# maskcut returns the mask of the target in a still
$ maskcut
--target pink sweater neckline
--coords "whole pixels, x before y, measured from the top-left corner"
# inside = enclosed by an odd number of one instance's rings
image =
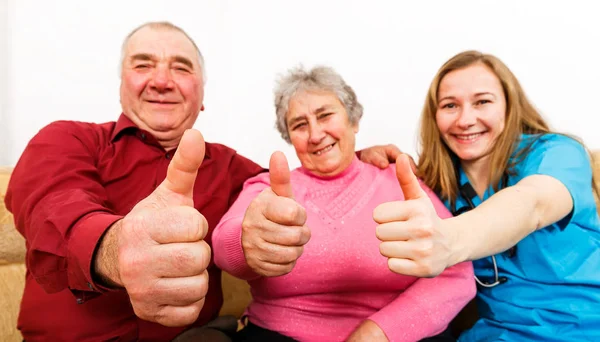
[[[354,174],[357,174],[360,170],[363,163],[354,155],[353,159],[350,165],[345,169],[337,175],[329,176],[321,176],[315,174],[311,171],[302,166],[296,169],[303,174],[310,177],[310,178],[314,178],[318,180],[329,182],[335,180],[341,179]]]

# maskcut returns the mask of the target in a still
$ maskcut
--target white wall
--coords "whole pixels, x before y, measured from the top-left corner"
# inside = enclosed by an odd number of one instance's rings
[[[9,159],[11,143],[9,136],[10,129],[8,113],[8,63],[8,45],[9,47],[8,39],[9,35],[8,30],[9,25],[8,22],[9,15],[8,2],[4,1],[0,1],[0,165],[6,165],[9,163]]]
[[[103,122],[117,119],[120,112],[118,93],[118,62],[122,38],[135,26],[150,20],[168,20],[184,28],[194,38],[206,57],[208,76],[204,111],[196,125],[209,141],[223,142],[265,166],[273,149],[283,149],[294,167],[298,165],[293,150],[280,139],[275,129],[272,91],[276,75],[301,62],[308,67],[318,63],[332,65],[355,89],[366,110],[357,139],[358,148],[381,143],[393,143],[413,154],[416,148],[416,126],[425,94],[432,77],[444,61],[461,50],[478,49],[498,55],[515,72],[530,97],[556,129],[581,136],[591,148],[600,148],[600,135],[596,126],[600,96],[600,23],[594,1],[404,1],[336,1],[314,0],[292,1],[241,0],[165,1],[79,1],[5,0],[9,18],[6,30],[0,26],[0,38],[5,30],[8,52],[3,51],[0,66],[9,74],[4,84],[0,82],[2,135],[9,137],[8,146],[2,146],[1,163],[14,164],[28,141],[40,128],[52,121],[62,119]]]

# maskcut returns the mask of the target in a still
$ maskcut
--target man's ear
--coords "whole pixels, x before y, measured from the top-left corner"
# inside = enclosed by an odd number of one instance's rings
[[[204,111],[205,109],[204,105],[202,105],[200,109],[200,111]]]

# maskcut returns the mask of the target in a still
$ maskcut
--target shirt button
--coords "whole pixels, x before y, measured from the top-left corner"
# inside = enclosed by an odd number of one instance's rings
[[[171,153],[166,153],[165,158],[170,160],[172,157]]]
[[[143,141],[144,139],[145,141],[146,137],[145,133],[141,133],[140,136]]]
[[[84,302],[85,301],[81,298],[77,298],[77,301],[76,299],[77,304],[83,304]]]
[[[91,283],[88,282],[87,285],[90,290],[94,291],[94,289]]]

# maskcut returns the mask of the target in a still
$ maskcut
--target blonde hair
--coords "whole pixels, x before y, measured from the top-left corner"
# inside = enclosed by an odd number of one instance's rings
[[[498,191],[502,178],[512,173],[513,167],[527,154],[529,147],[523,149],[511,160],[521,134],[543,134],[551,132],[549,126],[527,98],[518,80],[506,65],[496,57],[476,51],[465,51],[454,56],[443,65],[437,73],[430,86],[425,102],[421,118],[420,134],[421,152],[419,156],[418,175],[431,188],[444,199],[454,206],[459,186],[455,170],[458,157],[448,147],[442,139],[436,121],[436,113],[438,106],[438,92],[440,83],[447,74],[455,70],[462,69],[475,64],[481,64],[487,67],[498,77],[503,90],[506,102],[506,116],[504,129],[498,137],[490,156],[490,183],[493,187],[494,191]]]

